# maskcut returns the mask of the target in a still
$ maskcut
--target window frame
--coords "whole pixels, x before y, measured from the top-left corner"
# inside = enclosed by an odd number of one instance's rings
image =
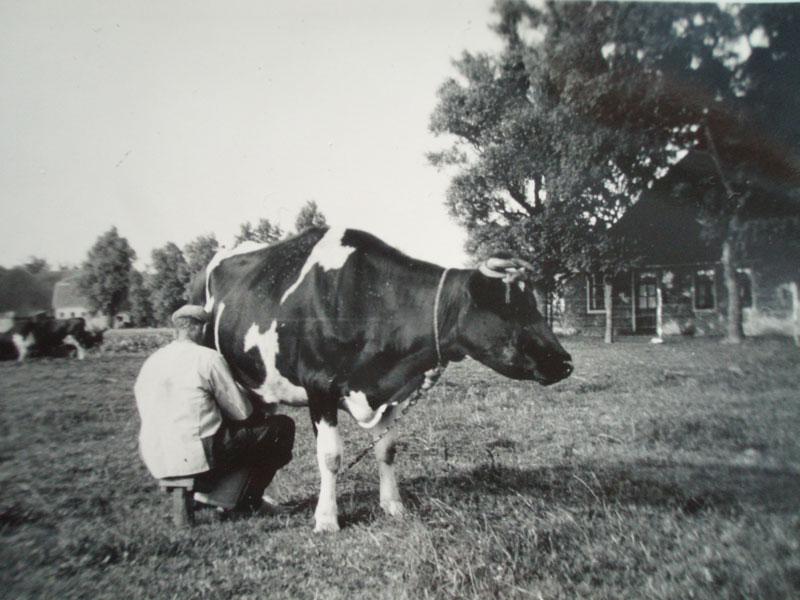
[[[718,302],[716,288],[716,271],[713,269],[695,269],[693,274],[692,293],[692,307],[695,312],[712,312],[717,310],[718,306]],[[698,306],[698,283],[701,277],[708,277],[707,281],[710,285],[710,293],[711,305],[702,307]]]
[[[586,279],[586,306],[587,314],[606,314],[604,284],[604,274],[595,272],[587,274]],[[593,290],[595,294],[595,299],[600,301],[602,304],[602,308],[592,308],[592,294]],[[597,281],[599,278],[599,286]]]

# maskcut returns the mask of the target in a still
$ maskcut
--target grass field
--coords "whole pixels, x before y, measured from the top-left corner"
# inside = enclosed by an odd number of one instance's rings
[[[21,366],[0,363],[0,578],[0,596],[11,598],[732,598],[795,598],[800,597],[800,352],[784,340],[749,340],[741,347],[725,346],[714,340],[682,340],[657,346],[630,339],[609,347],[595,341],[567,338],[563,343],[576,359],[575,376],[549,389],[504,379],[470,361],[450,367],[437,387],[403,420],[398,469],[409,514],[403,521],[384,517],[378,507],[377,468],[370,456],[340,478],[341,533],[313,534],[313,511],[318,478],[309,421],[303,409],[289,412],[299,422],[295,459],[278,477],[283,498],[300,504],[297,513],[280,517],[249,517],[221,523],[203,510],[193,531],[176,531],[170,523],[167,502],[138,460],[136,451],[137,419],[130,388],[145,355],[91,356],[84,361],[38,360]],[[367,444],[366,436],[342,417],[346,452],[350,457]]]

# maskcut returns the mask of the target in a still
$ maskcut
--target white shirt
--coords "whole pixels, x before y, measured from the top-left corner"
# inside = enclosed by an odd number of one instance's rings
[[[201,439],[214,435],[222,421],[221,411],[232,420],[244,420],[250,415],[253,408],[237,387],[223,357],[215,351],[188,341],[173,341],[150,356],[143,365],[135,383],[134,391],[141,422],[139,441],[140,453],[149,471],[156,478],[185,476],[210,470]]]

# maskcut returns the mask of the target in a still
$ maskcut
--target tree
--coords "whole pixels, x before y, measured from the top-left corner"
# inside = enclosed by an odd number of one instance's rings
[[[209,232],[209,234],[201,235],[188,243],[184,248],[184,254],[187,264],[188,281],[186,285],[186,296],[189,297],[192,280],[196,275],[204,270],[219,249],[219,244],[214,234]]]
[[[150,296],[155,318],[158,323],[164,324],[168,323],[172,313],[185,303],[185,297],[186,285],[189,280],[188,265],[179,247],[172,242],[168,242],[164,247],[152,250],[153,272],[150,284]]]
[[[315,200],[309,200],[304,205],[299,212],[295,221],[295,229],[298,234],[307,229],[315,227],[323,227],[327,226],[327,222],[326,218],[319,209]]]
[[[541,266],[545,281],[570,270],[599,269],[612,272],[625,266],[625,256],[606,236],[609,228],[660,170],[669,167],[678,150],[699,149],[710,153],[717,168],[717,183],[695,200],[703,206],[710,235],[722,236],[725,273],[735,273],[735,238],[744,214],[754,202],[750,191],[755,167],[768,177],[786,180],[796,176],[796,160],[782,155],[755,133],[787,121],[787,113],[793,116],[779,147],[797,156],[798,102],[794,93],[778,119],[764,106],[777,104],[774,91],[786,86],[783,76],[788,72],[795,78],[788,89],[798,89],[797,8],[749,6],[742,9],[716,6],[615,3],[548,3],[539,10],[517,0],[498,1],[496,29],[506,43],[499,57],[464,54],[456,64],[462,81],[448,80],[439,91],[440,101],[430,123],[433,132],[455,134],[457,141],[451,149],[429,156],[434,164],[459,168],[448,193],[448,206],[469,230],[469,249],[480,254],[487,244],[508,246]],[[748,58],[735,49],[758,38],[771,49],[765,53],[752,48]],[[730,338],[734,340],[738,311],[733,301],[729,307]],[[737,298],[734,276],[730,276],[731,298]]]
[[[479,259],[500,251],[509,251],[528,260],[538,268],[537,277],[546,289],[553,290],[556,282],[577,271],[594,269],[619,270],[621,257],[606,232],[636,197],[631,191],[651,178],[659,163],[643,160],[640,140],[617,127],[599,125],[591,119],[577,117],[580,111],[591,112],[590,105],[612,82],[599,82],[594,96],[576,90],[578,64],[590,75],[603,70],[602,63],[578,47],[553,48],[553,38],[543,43],[527,43],[519,33],[524,23],[534,30],[546,27],[546,39],[557,34],[559,6],[542,13],[521,2],[499,2],[495,8],[500,20],[495,29],[506,44],[499,56],[464,54],[454,63],[461,79],[449,78],[439,89],[439,102],[429,124],[434,133],[455,136],[455,143],[445,151],[429,154],[429,160],[437,167],[457,168],[446,198],[451,212],[468,230],[467,250]],[[597,22],[607,17],[608,13],[595,15]]]
[[[101,312],[109,319],[119,312],[121,305],[127,299],[132,265],[136,255],[126,239],[120,236],[115,226],[100,236],[90,250],[82,266],[82,274],[78,282],[79,287],[88,300],[92,310]]]
[[[34,256],[30,256],[28,260],[22,265],[22,268],[32,275],[35,275],[40,273],[45,272],[50,270],[50,266],[46,259]]]
[[[183,251],[187,264],[188,272],[192,275],[204,269],[219,249],[219,244],[216,237],[213,233],[198,236],[198,237],[186,244]]]
[[[245,241],[251,241],[268,244],[272,244],[283,238],[285,234],[281,227],[262,217],[255,225],[248,221],[240,225],[240,231],[235,240],[235,244],[239,244]]]
[[[135,269],[130,272],[129,292],[128,295],[131,319],[134,325],[138,327],[150,327],[155,325],[155,320],[151,298],[151,294],[144,275]]]

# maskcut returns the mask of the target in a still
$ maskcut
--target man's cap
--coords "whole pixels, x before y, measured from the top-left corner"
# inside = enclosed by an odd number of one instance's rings
[[[181,307],[172,314],[172,321],[176,326],[179,319],[189,319],[203,323],[208,322],[211,318],[211,314],[205,311],[205,310],[202,306],[188,304]]]

